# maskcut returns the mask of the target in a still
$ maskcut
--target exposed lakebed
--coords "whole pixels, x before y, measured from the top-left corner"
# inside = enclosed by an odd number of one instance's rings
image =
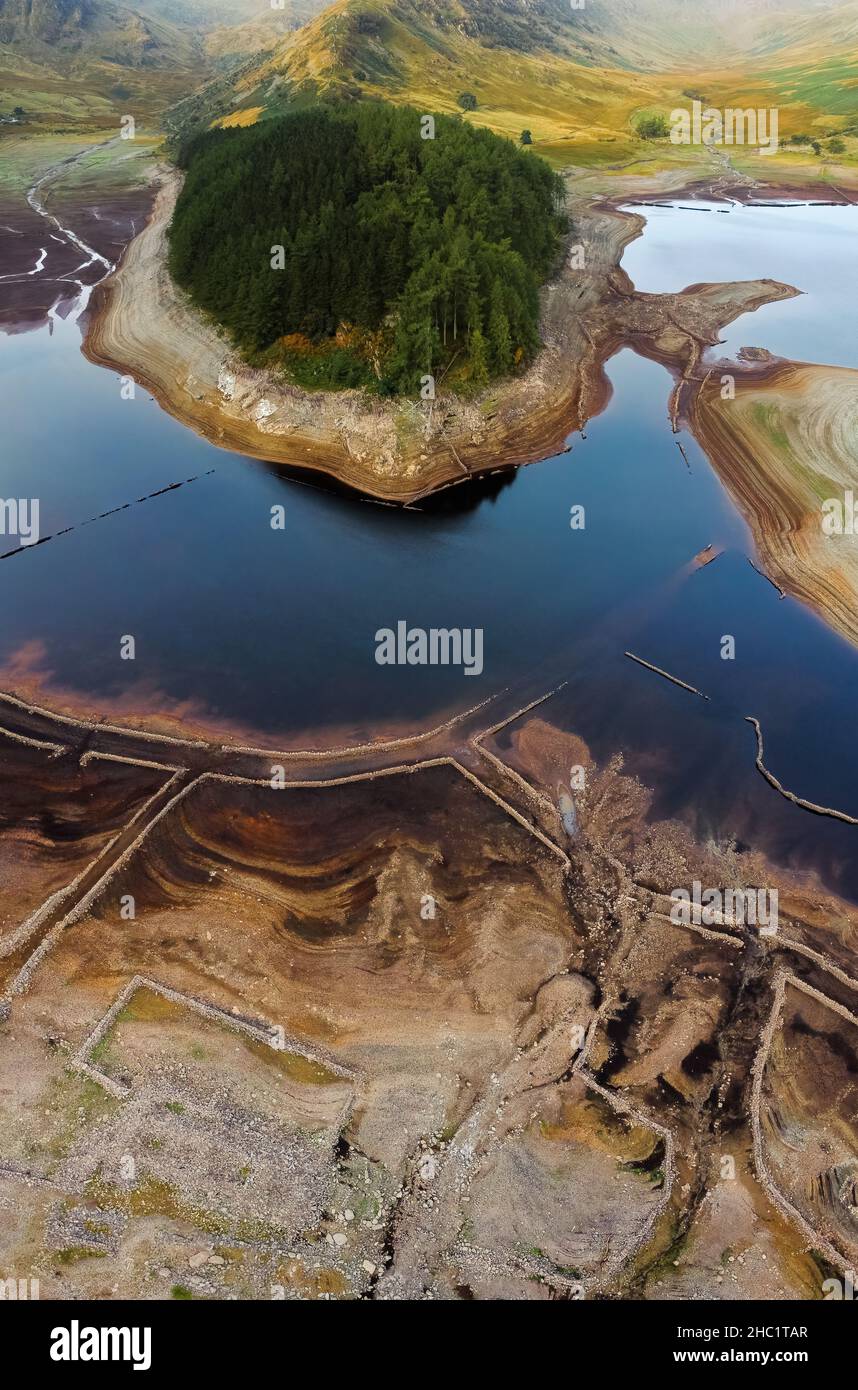
[[[397,510],[295,482],[273,468],[218,450],[160,411],[142,388],[125,400],[118,375],[90,365],[81,355],[79,325],[56,318],[48,329],[0,339],[6,401],[0,496],[40,498],[42,535],[56,538],[0,563],[5,615],[0,636],[3,688],[30,693],[49,705],[129,720],[174,716],[199,729],[280,745],[310,731],[374,733],[416,727],[512,684],[526,701],[564,679],[570,683],[543,714],[580,734],[601,761],[620,749],[657,795],[657,811],[687,815],[700,835],[736,836],[797,867],[818,867],[829,883],[858,898],[853,828],[809,815],[783,801],[753,769],[754,734],[742,716],[756,715],[765,733],[767,763],[786,786],[813,801],[858,815],[857,758],[852,721],[858,652],[753,571],[750,533],[692,438],[682,435],[689,471],[671,433],[666,409],[671,380],[663,368],[624,350],[608,364],[614,398],[567,455],[437,496],[414,510]],[[792,276],[806,296],[768,307],[728,328],[726,354],[745,342],[806,358],[858,366],[849,344],[838,228],[854,225],[856,209],[742,209],[728,215],[657,208],[622,263],[642,290],[659,290],[653,272],[662,265],[672,290],[697,281],[765,275],[789,280],[801,260],[814,274]],[[419,627],[482,627],[485,653],[483,674],[466,680],[459,668],[381,667],[375,663],[375,631],[402,620]],[[624,658],[629,648],[708,693],[710,704],[668,685]],[[695,571],[691,558],[708,544],[725,549],[715,563]],[[120,660],[120,639],[128,633],[136,639],[136,660]],[[736,661],[721,660],[723,635],[736,637]],[[586,508],[586,529],[570,529],[570,508]],[[271,507],[285,506],[285,529],[270,528]],[[136,500],[189,477],[197,480],[145,501]],[[766,243],[791,248],[768,264]],[[831,297],[842,305],[842,323],[831,323]],[[777,230],[761,242],[760,222]],[[80,525],[127,502],[129,508]]]

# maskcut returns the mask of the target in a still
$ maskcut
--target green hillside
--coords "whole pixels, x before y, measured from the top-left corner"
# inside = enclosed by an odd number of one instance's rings
[[[514,138],[527,127],[539,149],[560,162],[619,161],[640,149],[635,127],[642,112],[671,110],[699,93],[722,105],[777,104],[782,110],[782,130],[833,133],[857,115],[858,2],[805,4],[792,0],[727,0],[712,8],[693,0],[612,0],[611,5],[573,10],[566,0],[339,0],[297,32],[286,36],[270,52],[247,61],[179,106],[169,119],[175,129],[214,124],[247,124],[293,105],[322,98],[370,97],[410,103],[426,111],[456,111],[458,96],[467,91],[477,100],[467,119]],[[677,149],[661,148],[663,159],[682,158]]]
[[[293,31],[322,8],[323,0],[285,0],[282,10],[256,0],[75,0],[0,0],[0,117],[23,107],[28,129],[103,129],[129,113],[141,124],[158,125],[165,110],[213,77],[219,68],[231,65],[240,57],[271,47],[285,34]]]

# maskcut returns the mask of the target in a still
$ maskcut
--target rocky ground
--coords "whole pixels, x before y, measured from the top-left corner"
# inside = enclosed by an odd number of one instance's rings
[[[0,695],[0,1276],[38,1280],[43,1298],[471,1299],[814,1298],[858,1257],[857,911],[810,876],[788,876],[747,846],[697,842],[685,826],[655,815],[651,790],[616,759],[598,765],[574,731],[574,709],[555,693],[519,709],[508,697],[419,733],[328,749],[263,750],[73,718]],[[706,402],[699,354],[734,314],[792,291],[783,285],[699,286],[675,296],[638,295],[615,267],[621,245],[641,224],[579,187],[595,250],[586,284],[569,282],[547,294],[547,357],[565,372],[558,431],[596,410],[607,392],[600,364],[624,340],[674,369],[673,419]],[[696,880],[727,890],[763,885],[780,891],[779,929],[770,937],[723,914],[706,926],[671,920],[671,892]],[[773,814],[806,815],[776,783],[762,784]],[[736,400],[778,378],[764,360]],[[271,785],[272,762],[285,767],[284,786]],[[210,359],[200,338],[194,371]]]
[[[446,730],[447,755],[404,760],[401,747],[372,755],[375,767],[337,778],[330,766],[276,789],[260,777],[177,772],[188,752],[140,759],[140,739],[98,756],[98,778],[86,777],[92,735],[62,724],[65,752],[12,728],[26,713],[7,708],[0,854],[11,864],[17,844],[31,844],[24,870],[4,875],[4,917],[30,924],[3,952],[0,1046],[0,1274],[39,1279],[42,1297],[223,1298],[821,1298],[822,1282],[858,1255],[854,1157],[858,1133],[855,911],[808,879],[788,881],[754,852],[696,843],[681,824],[650,819],[651,794],[617,762],[596,767],[552,696],[538,706]],[[780,883],[781,925],[772,938],[724,918],[710,926],[674,924],[669,893],[696,878],[725,887]],[[34,884],[56,894],[58,853],[72,870],[91,852],[101,872],[70,887],[59,915],[33,912]],[[130,830],[119,842],[92,842],[89,825],[122,820]],[[56,778],[53,816],[44,816],[45,788]],[[342,749],[337,760],[355,768],[362,756]]]

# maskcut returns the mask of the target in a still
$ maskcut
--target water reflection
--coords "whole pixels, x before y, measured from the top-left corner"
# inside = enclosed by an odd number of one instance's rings
[[[768,849],[786,864],[817,868],[827,881],[858,897],[854,830],[808,816],[779,799],[754,771],[750,713],[764,723],[767,759],[784,784],[811,800],[858,813],[858,754],[852,737],[858,654],[792,599],[784,601],[747,564],[752,548],[747,529],[692,439],[684,440],[692,470],[687,471],[667,422],[668,375],[660,366],[624,350],[609,365],[614,398],[570,452],[535,466],[456,486],[411,510],[376,506],[324,482],[224,453],[171,420],[139,389],[133,401],[123,400],[118,376],[85,363],[75,325],[58,322],[53,331],[0,340],[0,362],[8,381],[0,495],[40,498],[44,532],[55,532],[177,480],[200,474],[198,482],[71,532],[0,565],[4,618],[0,633],[2,682],[103,715],[163,714],[275,742],[306,730],[357,731],[410,727],[512,685],[526,700],[564,679],[568,689],[546,713],[582,735],[600,761],[622,748],[645,782],[657,788],[656,812],[689,817],[699,835],[732,836]],[[465,681],[457,668],[378,667],[374,633],[403,619],[415,626],[484,629],[485,674]],[[626,661],[631,649],[711,695],[708,706]],[[684,265],[671,264],[671,278],[714,278],[728,267],[707,266],[686,246]],[[733,218],[691,212],[705,263],[709,221],[723,227]],[[713,564],[695,571],[691,559],[709,543],[724,551]],[[118,658],[123,634],[137,638],[135,663]],[[736,661],[720,660],[723,635],[736,637]],[[285,506],[285,530],[271,529],[271,507]],[[585,529],[570,528],[571,508],[584,507]],[[818,299],[791,301],[812,318]],[[754,340],[770,346],[762,318]]]

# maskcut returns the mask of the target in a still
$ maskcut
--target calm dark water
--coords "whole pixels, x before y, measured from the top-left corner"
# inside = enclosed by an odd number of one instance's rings
[[[53,330],[0,339],[5,401],[0,497],[39,497],[44,535],[193,475],[212,474],[0,563],[0,654],[5,688],[39,678],[45,700],[73,696],[104,713],[172,711],[272,743],[308,729],[370,729],[419,725],[440,711],[468,707],[507,684],[521,689],[524,701],[562,678],[570,685],[549,713],[583,736],[600,760],[623,748],[631,768],[658,791],[656,812],[686,816],[698,833],[754,843],[784,863],[820,870],[827,882],[858,899],[855,830],[793,809],[769,788],[753,769],[754,735],[742,716],[754,713],[764,725],[768,766],[799,795],[858,814],[858,753],[853,732],[858,654],[795,601],[783,600],[751,569],[749,533],[692,439],[682,436],[692,467],[688,472],[667,423],[668,375],[661,367],[623,351],[609,366],[614,399],[569,454],[520,471],[509,482],[450,493],[418,512],[395,511],[301,485],[263,465],[215,449],[163,414],[140,387],[133,401],[121,399],[119,377],[85,362],[76,324],[56,322]],[[448,668],[377,666],[374,633],[401,620],[422,627],[482,627],[486,662],[479,678]],[[707,705],[625,660],[627,647],[712,695]],[[719,278],[703,240],[676,272],[683,281]],[[703,572],[688,570],[693,555],[711,542],[726,552]],[[268,518],[275,503],[286,507],[286,530],[272,531]],[[120,638],[135,636],[136,661],[120,661]],[[696,227],[728,223],[728,216],[690,213]],[[725,633],[736,637],[736,661],[719,656]],[[570,529],[570,507],[586,508],[585,530]],[[816,310],[810,294],[795,304],[809,324]],[[752,340],[768,347],[763,318]]]

